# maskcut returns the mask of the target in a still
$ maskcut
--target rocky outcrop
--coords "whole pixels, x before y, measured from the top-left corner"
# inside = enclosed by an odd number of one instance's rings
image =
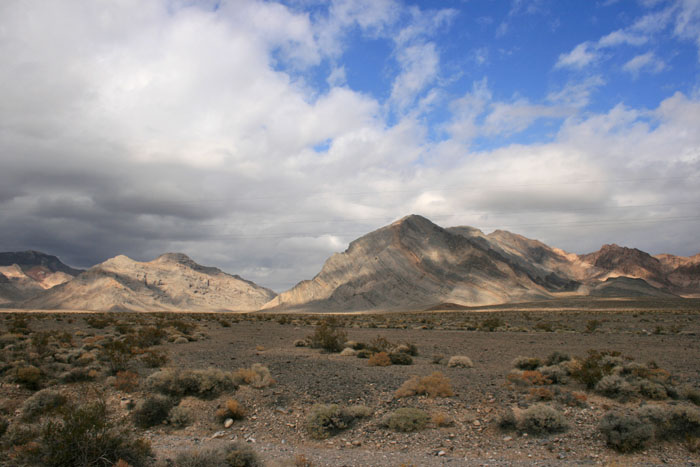
[[[133,311],[209,311],[214,310],[247,311],[256,310],[275,296],[274,292],[236,276],[227,274],[216,268],[201,266],[183,254],[169,253],[149,262],[137,262],[125,256],[117,256],[89,269],[69,282],[57,286],[23,303],[24,308],[55,309],[72,309],[106,311],[128,310]]]

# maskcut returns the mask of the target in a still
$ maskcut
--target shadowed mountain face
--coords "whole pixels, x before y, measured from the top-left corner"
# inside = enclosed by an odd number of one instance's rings
[[[5,285],[0,286],[0,303],[7,303],[25,299],[45,290],[70,280],[82,271],[66,265],[56,257],[35,251],[26,251],[22,252],[0,252],[0,272],[6,280]]]
[[[318,275],[282,293],[266,305],[265,309],[296,309],[314,311],[341,311],[421,309],[444,303],[460,305],[481,305],[580,295],[619,297],[669,296],[698,293],[697,269],[700,261],[668,255],[662,261],[639,250],[607,245],[598,252],[586,255],[571,254],[510,232],[496,231],[487,235],[472,227],[454,227],[445,229],[420,216],[412,215],[353,241],[346,251],[329,258]]]
[[[106,311],[120,310],[141,311],[193,311],[226,310],[245,311],[256,310],[275,296],[274,292],[238,277],[227,274],[216,268],[201,266],[182,254],[169,253],[149,262],[137,262],[125,256],[117,256],[89,269],[69,282],[56,286],[21,304],[25,308],[52,309],[72,309]]]

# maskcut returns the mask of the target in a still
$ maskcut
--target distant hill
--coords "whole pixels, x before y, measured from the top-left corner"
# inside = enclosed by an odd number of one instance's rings
[[[0,285],[0,303],[16,302],[33,296],[40,292],[70,280],[83,271],[71,267],[63,263],[55,256],[31,250],[20,252],[0,252],[0,272],[6,280],[0,282],[9,285]]]
[[[313,279],[300,282],[265,305],[265,310],[299,310],[327,312],[376,310],[427,309],[449,303],[452,308],[565,297],[586,296],[617,298],[695,296],[700,293],[700,255],[689,258],[668,255],[658,258],[636,249],[607,244],[595,253],[577,255],[513,233],[499,230],[487,235],[475,228],[466,226],[443,228],[420,216],[412,215],[354,240],[345,252],[332,255]]]
[[[274,292],[239,277],[227,274],[216,268],[201,266],[183,254],[169,253],[149,262],[137,262],[125,256],[114,257],[87,270],[70,281],[45,291],[21,304],[23,308],[52,309],[72,309],[106,311],[205,311],[220,310],[243,311],[256,310],[275,296]]]

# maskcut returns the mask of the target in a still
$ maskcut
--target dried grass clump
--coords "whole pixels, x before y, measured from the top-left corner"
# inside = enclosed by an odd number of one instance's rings
[[[414,376],[402,384],[402,386],[396,390],[394,397],[397,398],[414,396],[415,395],[426,395],[431,398],[440,397],[450,397],[454,395],[450,381],[442,372],[435,372],[428,376],[422,377]]]
[[[443,412],[436,412],[431,414],[430,421],[434,426],[439,427],[445,427],[453,425],[453,421],[448,415]]]
[[[275,381],[271,376],[269,369],[261,364],[255,363],[252,367],[240,369],[233,373],[233,381],[238,385],[242,385],[244,384],[259,389],[273,385]]]
[[[370,366],[378,366],[382,367],[389,366],[393,363],[392,362],[388,354],[382,351],[383,352],[378,352],[373,354],[369,357],[368,364]]]
[[[139,376],[137,373],[129,371],[118,371],[115,377],[114,384],[115,389],[126,392],[132,392],[138,387],[139,383]]]
[[[248,445],[242,442],[234,442],[227,446],[216,448],[188,450],[178,453],[174,460],[175,467],[259,467],[263,465],[254,450]]]
[[[530,357],[518,356],[513,360],[512,365],[516,368],[522,370],[535,370],[542,365],[541,359]]]
[[[226,400],[226,402],[224,407],[219,408],[216,412],[216,417],[219,421],[223,421],[229,418],[235,420],[239,420],[243,419],[247,415],[247,411],[245,409],[237,400],[233,399]]]
[[[450,367],[469,368],[473,368],[473,363],[471,359],[466,356],[457,355],[451,357],[448,362],[447,366]]]
[[[183,428],[190,425],[192,422],[194,417],[193,416],[192,410],[185,407],[180,406],[176,406],[171,409],[169,415],[168,422],[172,425],[179,428]]]

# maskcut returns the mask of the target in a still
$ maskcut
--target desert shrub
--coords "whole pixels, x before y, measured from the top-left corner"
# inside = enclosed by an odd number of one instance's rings
[[[584,330],[588,333],[592,333],[603,323],[599,320],[588,320],[586,326],[586,330]]]
[[[529,399],[536,401],[550,401],[554,399],[554,393],[551,389],[543,387],[534,387],[529,390]]]
[[[362,349],[356,352],[358,353],[356,354],[357,358],[367,359],[371,357],[373,354],[373,352],[371,350],[367,349]]]
[[[305,419],[305,428],[311,437],[317,439],[324,439],[334,435],[350,427],[357,415],[344,408],[336,404],[328,405],[323,405],[319,404],[312,407],[310,412]]]
[[[26,388],[31,390],[35,390],[39,388],[42,378],[42,373],[40,369],[34,366],[30,365],[28,366],[20,367],[16,369],[15,374],[15,381]]]
[[[224,458],[227,466],[232,467],[257,467],[263,465],[252,447],[242,442],[234,442],[224,448]]]
[[[112,374],[115,374],[119,371],[124,371],[128,369],[133,356],[130,346],[125,342],[118,340],[104,343],[101,350],[101,356],[102,360],[106,361],[109,369]]]
[[[74,383],[79,382],[90,381],[95,380],[99,373],[96,369],[92,368],[76,367],[64,372],[59,375],[59,380],[64,383]]]
[[[434,426],[439,427],[444,427],[453,425],[453,420],[449,416],[443,412],[436,412],[430,415],[430,421]]]
[[[368,361],[368,366],[380,366],[382,367],[387,366],[391,366],[392,362],[388,354],[382,351],[372,354]]]
[[[3,417],[0,417],[0,439],[2,439],[2,438],[6,432],[9,426],[9,423],[7,419]]]
[[[149,397],[140,403],[133,412],[134,423],[141,428],[146,428],[160,424],[167,420],[171,409],[173,406],[173,402],[170,398],[159,395],[156,395]]]
[[[568,380],[568,374],[565,369],[558,365],[551,365],[549,366],[545,366],[539,367],[538,371],[547,379],[553,384],[565,384]]]
[[[681,438],[685,436],[700,436],[700,409],[693,407],[686,407],[680,406],[674,408],[669,415],[669,437]]]
[[[338,327],[337,319],[333,318],[329,318],[323,320],[316,328],[314,333],[310,339],[312,348],[320,348],[330,352],[339,352],[344,348],[344,344],[347,340],[347,336],[346,332]]]
[[[611,374],[615,366],[622,362],[619,352],[604,351],[600,352],[594,350],[590,350],[587,357],[578,364],[580,365],[572,366],[571,376],[578,381],[586,385],[587,389],[593,389],[596,385],[603,377]]]
[[[445,356],[442,354],[436,354],[432,356],[431,360],[432,364],[439,365],[443,363],[445,359]]]
[[[595,388],[596,392],[613,399],[617,399],[623,401],[629,400],[637,394],[636,388],[625,379],[616,375],[609,375],[604,377],[596,384]]]
[[[416,345],[411,343],[404,343],[395,347],[394,351],[397,352],[405,353],[412,356],[417,356],[418,354],[418,350]]]
[[[147,378],[146,383],[147,388],[168,395],[179,397],[191,395],[202,398],[214,397],[222,392],[236,388],[234,377],[231,373],[214,368],[210,368],[205,370],[181,370],[169,368],[161,370],[154,373]]]
[[[641,396],[649,399],[656,400],[660,400],[667,399],[669,395],[666,388],[662,385],[656,382],[646,379],[639,379],[636,383],[637,390]]]
[[[396,365],[412,365],[413,361],[412,357],[407,353],[401,352],[393,352],[389,354],[390,363]]]
[[[581,392],[577,392],[561,391],[557,396],[557,400],[561,403],[571,407],[583,407],[587,406],[587,395]]]
[[[126,430],[116,428],[109,420],[105,402],[99,401],[61,410],[61,419],[49,421],[42,429],[38,455],[41,465],[52,467],[77,466],[87,466],[104,467],[113,466],[120,459],[135,467],[149,465],[153,456],[150,445],[142,439],[136,439]]]
[[[644,448],[652,438],[654,433],[654,427],[649,421],[643,420],[637,416],[612,412],[605,415],[601,420],[599,424],[599,429],[607,443],[611,447],[621,452],[628,452]]]
[[[371,341],[368,346],[369,349],[376,353],[379,352],[385,352],[387,353],[393,349],[395,345],[389,341],[389,340],[382,336],[378,336]]]
[[[689,401],[696,405],[696,406],[700,406],[700,390],[693,388],[686,388],[684,392],[684,397]]]
[[[63,406],[67,401],[66,397],[57,391],[52,389],[44,389],[37,392],[27,399],[26,399],[22,405],[22,419],[25,421],[29,421],[38,416],[48,414]]]
[[[275,381],[271,376],[269,369],[263,365],[255,362],[250,368],[245,368],[237,370],[233,375],[233,381],[238,385],[245,384],[255,388],[259,389],[273,385]]]
[[[553,332],[553,324],[550,322],[539,321],[541,322],[536,323],[534,327],[534,329],[546,332]]]
[[[447,366],[449,367],[472,368],[473,364],[472,360],[466,356],[462,356],[456,355],[458,356],[452,356],[449,360]]]
[[[506,325],[505,321],[500,318],[494,317],[485,319],[480,325],[480,329],[492,332],[498,328],[502,327]]]
[[[112,321],[108,319],[99,317],[97,315],[93,317],[89,317],[85,318],[85,321],[88,326],[95,329],[103,329],[112,324]]]
[[[153,349],[149,349],[144,352],[140,357],[141,362],[143,362],[146,367],[151,368],[159,368],[165,365],[170,360],[166,352]]]
[[[354,350],[361,350],[366,348],[366,346],[364,343],[351,340],[350,340],[345,343],[345,348],[350,348]]]
[[[223,449],[209,448],[207,449],[189,449],[181,451],[176,455],[172,465],[175,467],[228,467],[228,464],[226,463]]]
[[[139,383],[139,376],[137,373],[129,371],[121,371],[116,374],[114,381],[114,387],[118,390],[126,392],[132,392],[138,387]]]
[[[513,410],[511,409],[507,409],[499,414],[496,418],[496,422],[498,427],[502,430],[507,431],[511,431],[516,429],[518,424],[517,419]]]
[[[656,405],[643,405],[633,412],[633,416],[651,425],[653,429],[653,435],[659,439],[665,439],[671,436],[670,413],[667,407]]]
[[[417,395],[426,395],[431,398],[440,397],[450,397],[454,395],[449,379],[440,372],[435,372],[428,376],[422,377],[414,376],[403,383],[401,387],[396,390],[394,398],[407,397]]]
[[[342,356],[356,356],[357,353],[358,352],[353,349],[349,347],[347,347],[341,351],[340,354]]]
[[[168,322],[168,326],[172,327],[181,333],[186,335],[191,333],[197,327],[192,323],[188,323],[184,321],[176,319]]]
[[[572,359],[568,353],[558,351],[554,351],[547,357],[546,364],[547,366],[558,365],[558,364],[566,361],[570,361]]]
[[[239,420],[245,418],[246,414],[246,410],[238,401],[233,399],[228,399],[223,407],[219,408],[216,412],[216,417],[219,421],[223,421],[229,418],[235,420]]]
[[[298,339],[294,341],[293,345],[296,347],[305,347],[309,346],[309,342],[305,339]]]
[[[518,356],[513,360],[512,365],[516,368],[522,370],[535,370],[542,365],[541,359],[530,357]]]
[[[395,431],[408,432],[420,431],[425,427],[430,419],[430,417],[428,413],[420,409],[414,408],[400,408],[389,414],[382,419],[382,424]]]
[[[40,433],[38,425],[26,424],[12,424],[7,428],[3,437],[3,445],[8,446],[22,446],[34,440]]]
[[[373,411],[370,407],[361,405],[352,405],[345,409],[352,417],[357,418],[367,418],[373,415]]]
[[[175,406],[170,410],[168,420],[170,424],[176,427],[181,428],[185,427],[191,424],[193,420],[193,416],[191,410],[181,406]]]
[[[523,411],[518,424],[519,428],[529,433],[538,434],[545,434],[562,432],[568,430],[568,423],[563,413],[550,406],[542,404],[536,404]]]
[[[540,371],[534,370],[527,370],[523,371],[519,370],[512,370],[507,376],[508,383],[518,387],[523,388],[535,385],[547,385],[552,383],[552,381],[545,377]]]

